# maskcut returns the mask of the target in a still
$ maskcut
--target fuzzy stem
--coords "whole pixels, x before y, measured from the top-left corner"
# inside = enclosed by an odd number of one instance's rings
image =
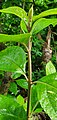
[[[31,107],[31,87],[32,75],[32,70],[31,57],[31,37],[29,40],[28,47],[29,51],[28,52],[28,96],[27,109],[27,120],[30,120]]]

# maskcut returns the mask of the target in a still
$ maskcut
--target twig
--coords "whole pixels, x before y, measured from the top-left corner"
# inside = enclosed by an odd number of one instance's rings
[[[25,73],[23,74],[27,81],[28,83],[28,78]]]
[[[57,35],[57,33],[52,31],[51,32],[56,35]]]

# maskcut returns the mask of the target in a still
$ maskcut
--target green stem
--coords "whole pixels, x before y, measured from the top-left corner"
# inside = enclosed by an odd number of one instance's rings
[[[31,108],[31,87],[32,75],[32,70],[31,57],[31,39],[29,39],[28,48],[29,49],[28,54],[28,96],[27,109],[27,120],[30,120]]]

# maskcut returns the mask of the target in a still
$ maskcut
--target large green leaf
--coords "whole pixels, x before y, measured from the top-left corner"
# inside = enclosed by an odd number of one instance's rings
[[[56,18],[54,19],[50,19],[42,18],[38,20],[33,24],[33,26],[31,32],[33,35],[36,34],[51,24],[54,26],[57,24],[57,19]]]
[[[0,12],[13,14],[19,17],[25,21],[27,21],[28,17],[27,16],[27,12],[26,14],[25,10],[20,7],[16,6],[11,6],[13,7],[4,8],[6,9],[1,9]]]
[[[50,9],[43,12],[38,15],[34,16],[33,17],[33,21],[34,21],[42,17],[48,16],[49,15],[53,15],[57,14],[57,8],[52,8],[54,9]]]
[[[9,42],[13,41],[23,43],[28,43],[29,37],[30,37],[30,33],[24,33],[26,34],[13,35],[0,34],[0,42],[6,42],[11,41]]]
[[[22,73],[23,70],[25,72],[26,56],[26,55],[24,51],[21,47],[17,46],[11,46],[7,48],[6,49],[1,51],[0,54],[0,70],[13,72],[15,71],[19,71],[17,72]]]
[[[52,120],[57,120],[57,73],[54,73],[50,75],[44,77],[39,80],[37,85],[36,86],[37,91],[38,99],[41,105],[45,112],[49,115]]]
[[[18,104],[14,98],[1,95],[0,96],[0,120],[26,120],[26,113],[23,108],[23,107]]]
[[[56,72],[55,66],[53,65],[51,61],[49,61],[46,65],[46,75],[48,75]]]

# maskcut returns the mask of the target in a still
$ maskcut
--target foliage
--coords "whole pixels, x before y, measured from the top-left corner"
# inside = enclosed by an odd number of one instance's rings
[[[35,82],[36,83],[38,84],[34,85],[34,82],[32,80],[31,61],[31,50],[32,38],[34,34],[36,34],[51,24],[55,26],[57,23],[57,19],[55,18],[52,19],[42,18],[43,17],[54,14],[57,14],[57,8],[51,9],[43,12],[38,15],[33,17],[33,5],[29,11],[28,16],[27,13],[22,8],[14,6],[15,7],[11,7],[4,9],[0,10],[0,12],[8,13],[12,14],[11,13],[16,15],[22,19],[26,26],[25,29],[26,31],[26,27],[28,32],[29,33],[25,33],[21,34],[21,37],[16,37],[16,39],[14,39],[15,42],[22,42],[24,45],[27,51],[25,52],[21,47],[17,46],[11,46],[0,52],[0,70],[4,71],[8,71],[16,73],[19,73],[19,76],[16,77],[19,79],[20,75],[21,73],[27,79],[20,79],[20,80],[21,81],[23,81],[24,85],[20,82],[18,82],[19,80],[18,80],[14,83],[10,83],[10,88],[8,89],[16,95],[17,91],[16,83],[22,87],[23,88],[27,89],[27,82],[28,84],[28,90],[27,111],[24,106],[26,106],[25,104],[23,107],[24,102],[23,98],[20,96],[17,97],[17,102],[19,98],[20,102],[21,100],[20,105],[13,99],[5,96],[0,95],[0,110],[1,120],[4,118],[8,119],[8,117],[13,120],[13,116],[15,120],[17,119],[24,120],[26,119],[26,111],[27,113],[27,119],[30,120],[31,116],[32,117],[34,110],[39,112],[42,111],[41,107],[43,108],[45,112],[49,115],[52,120],[56,120],[57,116],[57,100],[56,102],[57,96],[57,77],[57,73],[51,72],[53,71],[49,71],[49,66],[47,62],[46,70],[48,75]],[[2,41],[4,42],[11,41],[11,37],[14,37],[12,38],[12,42],[15,35],[10,35],[0,34],[0,41],[4,40]],[[26,63],[28,60],[28,77],[25,71],[26,69]],[[41,106],[39,108],[35,102],[40,102]],[[22,23],[21,27],[24,33],[24,24]],[[49,63],[51,66],[53,70],[54,68],[53,64]],[[26,56],[28,53],[27,60],[26,62]],[[36,96],[34,99],[33,94],[35,94]],[[31,101],[31,99],[34,102],[33,104]],[[31,90],[32,88],[32,92],[31,94]],[[24,37],[24,38],[22,37],[23,35]],[[52,73],[51,74],[51,75],[48,74]],[[39,30],[38,28],[39,25]],[[31,96],[32,93],[32,98]],[[24,15],[25,13],[25,17]],[[26,42],[27,40],[27,44]],[[56,70],[54,71],[56,72]],[[13,108],[12,106],[13,104]],[[16,108],[15,106],[16,104]],[[18,41],[19,40],[21,41]],[[35,93],[36,91],[36,94]]]
[[[35,3],[40,6],[45,6],[43,7],[48,8],[49,3],[50,4],[53,4],[57,2],[57,0],[51,0],[53,1],[49,0],[38,0],[40,1],[35,0]]]
[[[14,120],[20,120],[18,119],[22,120],[25,120],[26,118],[26,112],[24,110],[23,106],[20,107],[20,106],[15,99],[15,98],[10,97],[8,96],[9,97],[1,95],[0,96],[0,103],[1,101],[0,108],[0,120],[4,120],[4,119],[8,120],[6,119],[11,120],[9,119]]]
[[[57,79],[56,81],[57,77],[57,73],[52,74],[54,75],[50,75],[46,76],[39,80],[37,86],[36,84],[37,94],[38,98],[42,107],[42,109],[43,107],[46,112],[47,114],[48,112],[48,114],[52,120],[56,120],[57,118],[57,113],[56,115],[57,107],[57,101],[56,103],[57,95]],[[50,113],[51,113],[51,114],[50,115]]]
[[[45,74],[42,63],[42,58],[43,54],[42,53],[42,49],[44,41],[45,40],[39,40],[37,36],[34,35],[33,37],[32,46],[33,46],[32,49],[32,67],[33,71],[32,76],[34,82],[36,79],[37,78],[38,79],[44,75],[45,75],[44,72]]]
[[[18,79],[20,80],[16,80],[17,84],[21,87],[25,89],[28,89],[28,84],[26,80],[24,79]]]
[[[49,61],[46,66],[46,75],[48,75],[56,72],[56,70],[54,66],[51,61]]]
[[[9,42],[7,41],[13,42],[11,41],[23,43],[28,43],[28,38],[30,37],[30,33],[25,33],[27,34],[22,34],[16,35],[12,36],[14,35],[10,35],[0,34],[0,39],[1,37],[0,42]]]
[[[53,8],[55,7],[56,9],[57,5],[57,1],[55,0],[50,1],[52,0],[34,0],[34,3],[33,0],[29,0],[23,1],[25,0],[21,0],[17,1],[19,0],[13,0],[15,1],[9,0],[11,1],[6,0],[6,1],[1,2],[1,8],[6,8],[10,6],[15,6],[16,5],[23,8],[23,4],[24,4],[24,8],[26,11],[27,13],[28,11],[29,10],[32,3],[33,1],[34,9],[34,15],[37,14],[37,15],[45,10],[49,9],[50,8],[54,9]],[[17,17],[17,16],[10,14],[6,14],[2,13],[1,16],[1,25],[0,26],[1,26],[0,30],[1,28],[0,32],[2,33],[11,34],[19,34],[21,30],[21,27],[23,32],[23,29],[21,26],[20,28],[20,18]],[[35,77],[36,74],[37,78],[42,75],[42,76],[45,74],[42,74],[44,72],[45,73],[44,70],[43,70],[39,70],[39,76],[37,75],[38,69],[38,67],[37,69],[36,67],[37,65],[38,64],[39,67],[39,65],[39,64],[40,64],[42,67],[39,68],[45,69],[43,68],[42,64],[41,64],[42,60],[41,62],[42,58],[41,57],[39,58],[37,55],[37,59],[41,59],[40,60],[40,63],[36,62],[36,60],[34,59],[31,61],[36,64],[34,66],[35,69],[36,68],[36,70],[34,69],[33,70],[33,74],[34,80],[36,80]],[[56,34],[55,36],[54,34],[53,37],[51,38],[55,37],[54,40],[54,42],[52,38],[52,41],[53,41],[52,43],[51,41],[53,53],[52,60],[56,67],[57,69],[56,62],[56,57],[55,50],[56,50],[57,52],[56,48],[56,44],[55,43],[57,38]],[[46,41],[45,37],[46,39],[47,29],[43,29],[45,30],[41,31],[41,34],[44,41]],[[17,45],[16,44],[15,42],[9,42],[8,44],[8,42],[4,45],[8,46],[9,45],[15,45],[13,44]],[[51,27],[51,30],[55,32],[57,32],[57,27],[55,26],[56,27]],[[36,58],[36,55],[35,57],[36,54],[35,55],[33,51],[32,55],[34,55],[31,57]],[[50,17],[54,17],[53,18],[55,17],[56,19],[56,15],[52,16],[48,16]],[[35,47],[36,52],[38,50],[36,48],[38,47]],[[34,46],[33,44],[32,47],[34,50]],[[55,44],[55,49],[54,48],[53,44],[54,46]],[[21,23],[23,22],[24,23],[22,20]],[[24,31],[27,32],[27,30]],[[42,48],[41,45],[40,47]],[[34,44],[34,42],[32,43]],[[40,50],[39,51],[40,53]]]
[[[14,72],[15,71],[19,71],[21,74],[21,71],[25,72],[26,56],[25,53],[22,48],[21,48],[17,46],[14,46],[7,48],[4,50],[0,52],[0,70]],[[13,58],[14,58],[14,59],[13,60]],[[3,66],[3,64],[4,64],[4,65]]]
[[[9,91],[13,93],[11,94],[15,94],[16,96],[17,92],[17,85],[13,82],[10,83]]]

